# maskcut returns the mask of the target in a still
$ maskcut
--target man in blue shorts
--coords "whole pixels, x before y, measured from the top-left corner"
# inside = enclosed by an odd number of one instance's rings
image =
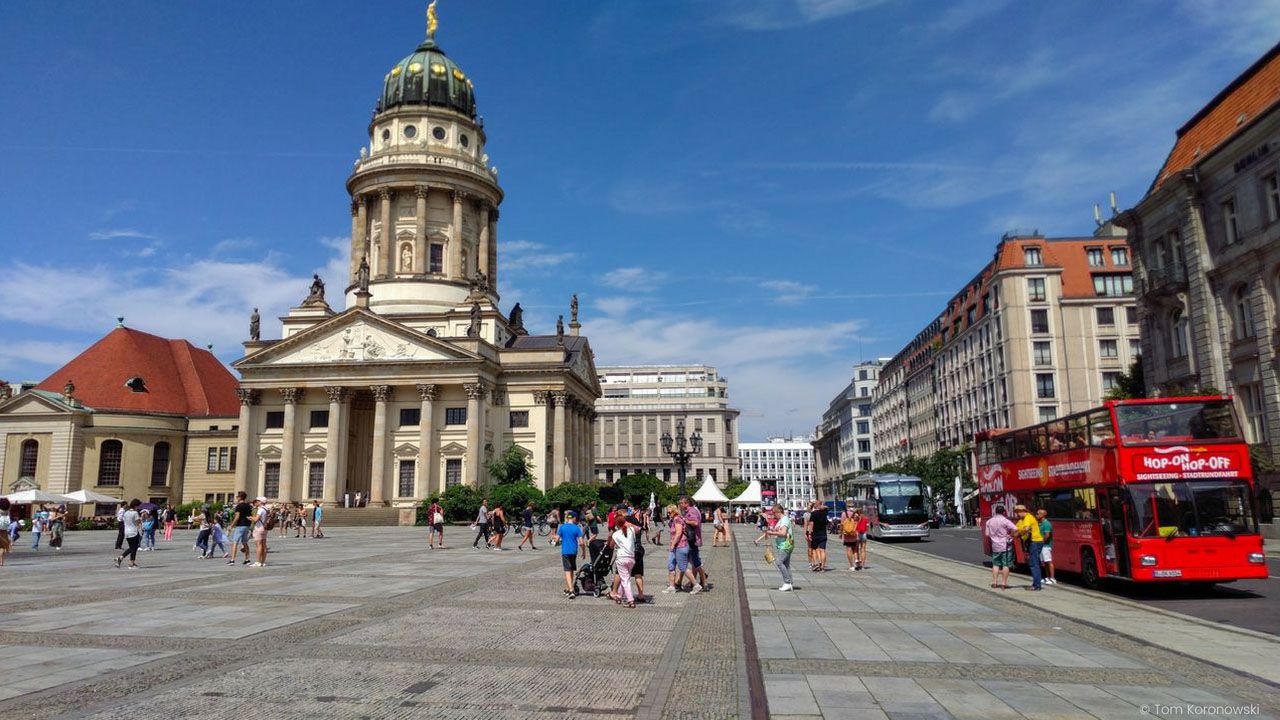
[[[576,520],[576,514],[573,510],[565,513],[565,520],[557,529],[565,578],[565,589],[563,593],[568,600],[576,597],[574,578],[577,569],[578,545],[582,535],[582,530]]]

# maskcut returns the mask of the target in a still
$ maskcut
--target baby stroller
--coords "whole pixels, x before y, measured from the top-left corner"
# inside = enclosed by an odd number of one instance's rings
[[[603,541],[595,541],[600,543],[601,548],[590,547],[592,559],[589,563],[580,568],[575,579],[575,591],[579,594],[591,594],[595,597],[600,597],[608,591],[609,586],[608,581],[614,556],[614,549],[603,545]]]

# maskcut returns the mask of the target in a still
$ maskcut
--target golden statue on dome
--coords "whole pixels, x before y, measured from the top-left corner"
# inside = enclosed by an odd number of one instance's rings
[[[429,4],[427,10],[427,36],[429,40],[433,40],[438,27],[438,19],[436,11],[436,0],[432,0]]]

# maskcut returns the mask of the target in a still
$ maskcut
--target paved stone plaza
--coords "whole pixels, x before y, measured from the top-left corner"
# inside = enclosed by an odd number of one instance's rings
[[[747,528],[739,530],[740,556],[728,549],[706,550],[715,590],[700,596],[660,594],[660,573],[650,572],[656,605],[628,610],[601,599],[562,600],[556,551],[471,551],[464,529],[451,530],[451,550],[428,551],[421,530],[333,528],[326,540],[274,539],[270,567],[258,569],[193,559],[188,532],[141,556],[138,572],[111,568],[113,534],[72,532],[61,555],[20,548],[0,574],[0,717],[147,718],[151,717],[378,718],[748,718],[768,704],[770,717],[841,718],[1140,718],[1142,706],[1259,706],[1265,717],[1275,688],[1149,645],[1138,644],[874,554],[871,570],[810,575],[797,552],[797,592],[776,593],[777,573],[764,564]],[[742,634],[740,597],[746,597],[753,631]]]

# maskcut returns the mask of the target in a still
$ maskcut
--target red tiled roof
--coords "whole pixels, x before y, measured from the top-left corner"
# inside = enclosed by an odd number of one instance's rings
[[[1277,44],[1237,78],[1178,130],[1176,143],[1155,179],[1149,192],[1154,192],[1171,176],[1193,166],[1197,161],[1234,136],[1257,117],[1280,101],[1280,44]]]
[[[238,415],[237,380],[226,367],[207,350],[197,349],[185,340],[172,340],[127,328],[117,328],[40,383],[36,388],[60,394],[68,380],[75,385],[75,398],[93,410],[166,414],[189,417],[232,417]],[[135,392],[124,383],[134,377],[142,377],[146,392]]]

